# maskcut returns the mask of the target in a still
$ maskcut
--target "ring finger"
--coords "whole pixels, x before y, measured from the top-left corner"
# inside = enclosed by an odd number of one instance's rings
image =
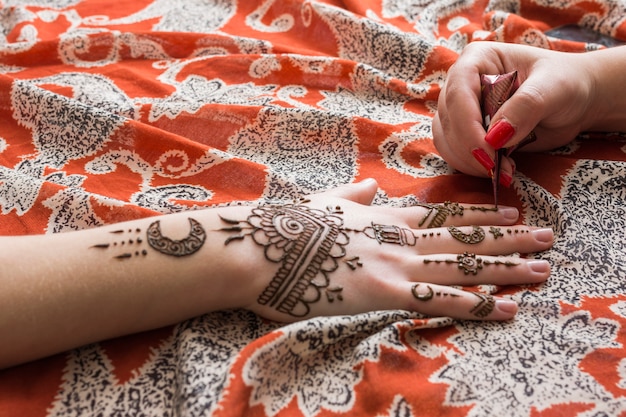
[[[416,283],[411,285],[407,297],[411,297],[410,308],[415,311],[431,316],[447,316],[460,319],[481,320],[504,320],[512,318],[518,310],[517,304],[511,300],[482,293],[466,291],[454,288],[428,283]]]

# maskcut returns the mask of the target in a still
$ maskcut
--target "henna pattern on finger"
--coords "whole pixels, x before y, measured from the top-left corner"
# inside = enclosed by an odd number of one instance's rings
[[[485,266],[496,265],[500,265],[508,267],[518,266],[519,264],[514,262],[497,260],[493,261],[485,260],[477,256],[473,253],[464,252],[464,253],[457,256],[456,260],[447,259],[443,260],[435,259],[437,260],[423,259],[424,264],[434,263],[437,264],[443,263],[448,264],[458,264],[458,268],[463,270],[465,275],[471,274],[475,275]]]
[[[495,307],[495,299],[493,296],[476,292],[472,292],[472,294],[479,298],[479,301],[474,305],[470,311],[470,313],[479,318],[485,318],[491,314]],[[461,295],[440,291],[434,291],[431,285],[425,285],[427,292],[423,293],[418,292],[418,288],[423,284],[413,284],[411,288],[411,292],[414,298],[420,301],[428,302],[435,297],[448,297],[457,298]]]
[[[341,301],[343,288],[339,286],[330,286],[330,274],[338,268],[337,261],[346,255],[345,247],[349,242],[349,238],[343,228],[342,212],[340,207],[327,207],[326,212],[301,205],[267,205],[254,208],[245,221],[232,220],[220,217],[229,226],[218,230],[232,234],[225,240],[225,245],[250,237],[254,243],[263,247],[265,258],[270,261],[281,265],[269,284],[257,298],[259,304],[270,306],[283,313],[302,318],[310,313],[310,305],[319,301],[324,293],[328,302]],[[352,270],[362,265],[357,256],[345,261]]]
[[[502,237],[504,236],[502,232],[501,233],[501,228],[491,226],[489,232],[493,235],[494,239],[495,240],[496,240],[500,237]]]
[[[485,318],[491,314],[495,307],[495,300],[493,296],[476,292],[472,293],[479,298],[479,300],[470,311],[473,315],[479,318]]]
[[[481,242],[485,239],[485,232],[481,227],[477,226],[473,226],[473,231],[468,234],[464,233],[459,229],[453,226],[449,226],[448,230],[452,237],[459,241],[463,243],[470,244],[477,244]]]
[[[428,209],[427,213],[419,223],[419,227],[423,226],[430,217],[431,219],[426,228],[437,228],[443,226],[449,215],[450,216],[454,216],[458,215],[462,217],[466,208],[472,211],[480,211],[484,212],[491,211],[497,212],[498,209],[494,207],[485,207],[473,206],[465,207],[456,202],[447,201],[442,204],[432,204],[420,203],[416,205]]]
[[[431,216],[434,213],[427,228],[435,228],[440,227],[446,222],[448,215],[453,216],[458,215],[463,216],[464,207],[455,202],[446,201],[443,205],[439,204],[417,204],[417,206],[423,207],[429,209],[419,224],[421,228]]]
[[[414,297],[415,298],[420,301],[428,301],[434,298],[435,296],[440,297],[450,297],[455,298],[460,297],[460,295],[441,291],[434,291],[430,285],[425,285],[428,291],[424,294],[422,294],[417,291],[421,284],[417,283],[419,284],[414,284],[411,288],[411,292]]]

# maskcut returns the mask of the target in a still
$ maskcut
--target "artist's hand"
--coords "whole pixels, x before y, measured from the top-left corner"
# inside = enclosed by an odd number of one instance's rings
[[[510,299],[479,293],[469,287],[484,284],[502,285],[543,282],[549,277],[550,267],[547,261],[506,256],[515,252],[526,253],[546,250],[552,245],[553,233],[551,229],[537,229],[524,226],[512,226],[519,217],[515,208],[460,205],[452,203],[404,208],[394,208],[370,205],[377,189],[375,180],[366,181],[309,197],[309,201],[287,206],[262,206],[253,210],[253,215],[237,225],[248,234],[227,244],[233,249],[255,246],[257,254],[256,280],[245,290],[255,300],[245,307],[267,318],[282,321],[294,321],[312,316],[353,314],[386,309],[403,309],[428,315],[480,320],[504,320],[512,318],[518,309],[516,303]],[[270,276],[261,279],[268,266],[272,266]]]
[[[438,111],[433,122],[433,133],[436,147],[444,159],[455,168],[465,173],[485,177],[493,166],[494,149],[513,146],[523,140],[532,130],[538,139],[522,150],[547,150],[566,144],[580,132],[593,126],[598,108],[596,95],[597,73],[593,66],[593,53],[582,54],[558,52],[529,46],[491,42],[476,42],[468,45],[448,72],[447,81],[439,96]],[[510,99],[504,103],[491,121],[489,133],[483,129],[479,100],[480,96],[480,74],[502,74],[517,70],[519,87]],[[508,157],[503,162],[503,170],[509,175],[513,174],[513,161]]]

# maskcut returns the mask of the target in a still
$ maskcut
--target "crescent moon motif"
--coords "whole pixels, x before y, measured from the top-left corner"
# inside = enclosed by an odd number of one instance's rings
[[[160,225],[160,221],[156,221],[151,224],[147,231],[147,241],[152,248],[163,254],[172,256],[181,257],[190,255],[198,251],[204,244],[206,237],[206,233],[199,222],[189,217],[190,228],[190,232],[185,238],[178,240],[174,240],[164,236],[161,231]]]
[[[428,291],[426,294],[420,294],[416,291],[420,284],[416,284],[412,286],[411,291],[414,297],[418,300],[423,301],[427,301],[431,300],[434,296],[434,292],[431,286],[427,285]]]
[[[469,244],[477,244],[481,242],[485,239],[485,232],[481,227],[477,226],[473,226],[472,232],[468,234],[463,233],[461,230],[451,225],[448,229],[449,233],[457,240],[464,243]]]

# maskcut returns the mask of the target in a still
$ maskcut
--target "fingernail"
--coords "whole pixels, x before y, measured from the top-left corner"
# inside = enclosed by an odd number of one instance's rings
[[[547,243],[552,241],[554,236],[553,230],[550,228],[540,228],[542,229],[537,229],[532,231],[533,236],[534,236],[537,241]]]
[[[496,299],[495,306],[496,309],[503,313],[507,314],[512,315],[516,314],[518,310],[518,306],[516,302],[512,300],[506,299]]]
[[[528,261],[527,264],[532,271],[538,273],[544,274],[549,272],[550,270],[550,263],[544,260],[531,260],[533,261]]]
[[[499,181],[501,185],[507,188],[510,187],[513,180],[512,176],[506,172],[505,171],[501,171],[500,174]]]
[[[506,220],[517,220],[519,216],[519,212],[516,208],[512,207],[507,207],[499,206],[498,211],[502,217]]]
[[[505,120],[500,120],[488,131],[485,137],[485,141],[491,145],[495,149],[500,149],[514,136],[515,130],[509,122]]]
[[[492,171],[495,166],[495,162],[491,158],[484,149],[476,148],[471,152],[473,156],[488,172]]]

